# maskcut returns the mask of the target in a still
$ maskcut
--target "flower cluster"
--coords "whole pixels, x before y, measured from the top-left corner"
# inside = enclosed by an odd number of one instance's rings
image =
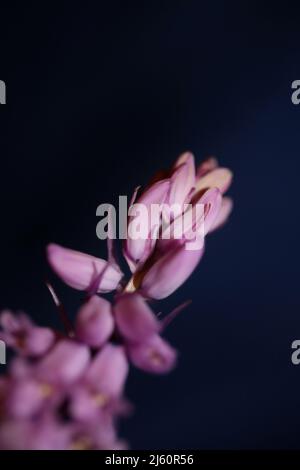
[[[73,288],[85,291],[86,297],[77,314],[74,325],[70,323],[64,312],[63,307],[50,286],[50,290],[63,318],[66,330],[64,334],[48,328],[37,327],[25,314],[15,314],[5,310],[0,316],[0,338],[17,353],[10,363],[8,373],[0,377],[0,449],[126,449],[126,443],[120,440],[117,433],[117,424],[119,417],[130,413],[131,406],[124,396],[124,389],[130,363],[143,371],[160,374],[169,372],[176,364],[176,351],[162,336],[165,328],[185,305],[179,307],[163,318],[157,316],[149,305],[149,300],[166,298],[185,282],[200,261],[204,251],[204,239],[197,249],[189,250],[186,245],[197,227],[204,227],[204,237],[225,222],[232,208],[231,199],[222,196],[231,183],[232,175],[228,169],[219,167],[214,157],[204,161],[196,171],[193,154],[183,153],[170,170],[155,176],[151,183],[139,195],[136,189],[133,199],[149,207],[153,204],[159,204],[163,207],[177,203],[180,212],[172,216],[167,227],[162,209],[159,226],[149,225],[149,236],[144,239],[132,239],[129,235],[123,244],[123,253],[131,272],[131,278],[126,282],[117,262],[112,241],[108,239],[108,261],[53,244],[47,246],[47,256],[51,267],[64,282]],[[181,237],[163,237],[164,231],[174,234],[180,217],[200,202],[205,207],[200,221],[193,215],[191,225]],[[100,294],[115,291],[114,299],[111,303]],[[151,237],[154,231],[159,232],[159,237]],[[135,214],[129,217],[133,222]]]

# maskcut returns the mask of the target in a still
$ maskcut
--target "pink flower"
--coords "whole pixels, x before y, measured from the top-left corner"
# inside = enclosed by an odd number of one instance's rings
[[[165,253],[171,249],[179,246],[187,242],[190,242],[190,249],[202,249],[203,247],[205,235],[209,232],[216,219],[218,218],[222,203],[222,197],[220,191],[216,188],[212,188],[205,191],[203,195],[194,198],[187,209],[173,220],[170,224],[166,226],[162,232],[162,235],[157,244],[158,249],[161,253]],[[192,245],[192,242],[197,241],[199,242]],[[185,248],[189,249],[188,244]]]
[[[159,229],[160,223],[151,216],[151,206],[155,204],[162,204],[166,199],[170,186],[170,180],[161,180],[152,185],[142,194],[138,200],[133,202],[135,205],[142,204],[146,210],[140,211],[136,205],[136,211],[133,210],[134,205],[129,208],[128,233],[127,239],[125,240],[123,253],[132,272],[134,272],[138,266],[142,265],[151,254],[154,248],[156,241],[155,235],[156,235]],[[140,237],[136,239],[130,234],[130,230],[135,227],[135,223],[139,224],[141,229],[145,226],[148,230],[145,237]]]
[[[214,157],[208,157],[208,158],[201,162],[197,169],[196,174],[196,179],[198,180],[206,174],[218,167],[218,162],[216,158]]]
[[[6,385],[7,389],[5,407],[7,415],[11,417],[27,418],[32,416],[44,409],[52,409],[62,403],[66,392],[83,374],[89,363],[89,359],[90,355],[87,347],[70,340],[63,340],[58,342],[50,352],[42,359],[37,363],[32,364],[18,361],[12,364],[11,377]]]
[[[121,295],[116,299],[114,307],[114,313],[117,326],[119,331],[123,338],[130,342],[142,342],[160,331],[160,324],[150,308],[143,298],[137,293],[126,293]]]
[[[210,232],[211,232],[223,226],[226,222],[233,208],[233,202],[231,198],[227,197],[223,197],[220,210],[216,218],[212,224],[210,228]]]
[[[121,285],[122,273],[116,261],[112,239],[108,243],[108,261],[52,244],[47,247],[48,262],[60,278],[71,287],[87,292],[85,301],[78,312],[73,325],[52,287],[48,286],[65,328],[65,335],[49,329],[35,326],[25,314],[15,315],[7,311],[0,314],[1,338],[17,353],[4,377],[0,377],[0,449],[100,449],[121,450],[128,446],[117,436],[117,422],[120,416],[128,414],[131,407],[123,395],[130,364],[148,373],[161,374],[169,372],[177,363],[177,351],[161,336],[167,326],[189,302],[182,304],[162,319],[150,307],[147,299],[161,299],[170,295],[188,279],[202,258],[207,234],[224,224],[232,209],[232,200],[222,196],[230,185],[232,177],[230,170],[218,167],[217,159],[209,158],[195,170],[194,156],[187,152],[180,156],[170,170],[158,176],[139,197],[137,204],[143,204],[147,211],[141,215],[130,210],[128,237],[123,246],[123,253],[133,274],[127,286]],[[139,224],[146,227],[146,237],[135,239],[131,234],[130,224],[134,227]],[[118,290],[111,303],[96,294]],[[158,218],[150,218],[152,204],[158,204]],[[196,212],[200,203],[203,210]]]
[[[125,342],[128,355],[133,364],[137,367],[145,371],[155,373],[167,373],[175,366],[177,354],[175,350],[164,340],[158,334],[162,329],[162,325],[159,321],[146,302],[138,293],[120,295],[115,304],[114,309],[118,330]]]
[[[55,346],[38,364],[36,370],[36,375],[40,380],[45,382],[45,383],[68,386],[72,384],[81,377],[90,361],[90,353],[88,348],[86,345],[78,343],[72,340],[60,340]]]
[[[213,157],[211,157],[200,164],[197,170],[197,181],[195,189],[195,192],[201,193],[204,188],[215,187],[219,188],[223,195],[229,188],[231,184],[233,175],[229,169],[225,168],[218,168],[218,161]],[[222,226],[227,220],[233,208],[233,202],[231,198],[227,197],[223,197],[219,213],[210,228],[210,232]]]
[[[116,346],[108,343],[103,348],[95,357],[81,380],[73,390],[72,393],[70,409],[71,415],[78,420],[85,421],[102,420],[103,416],[108,413],[116,407],[121,398],[128,372],[128,363],[124,349],[120,346]]]
[[[232,172],[226,168],[219,168],[215,159],[211,158],[202,163],[195,174],[194,156],[190,153],[186,152],[179,157],[170,173],[170,188],[166,200],[166,204],[177,204],[178,213],[174,214],[165,212],[166,206],[162,212],[162,218],[161,235],[155,244],[151,241],[151,252],[143,259],[143,263],[139,265],[126,289],[130,292],[138,289],[146,298],[161,299],[170,295],[184,283],[192,273],[200,261],[204,252],[205,236],[212,231],[224,224],[232,209],[232,201],[228,198],[223,199],[222,194],[229,188],[232,178]],[[184,203],[190,203],[186,209]]]
[[[0,339],[4,341],[8,346],[16,350],[20,354],[26,356],[32,356],[36,357],[42,355],[50,348],[54,341],[55,336],[52,330],[48,328],[38,327],[33,324],[29,317],[22,313],[17,316],[9,311],[3,311],[0,316],[0,326],[2,327],[2,331],[0,331]]]
[[[56,421],[52,416],[45,416],[33,421],[20,419],[6,421],[0,425],[0,449],[5,450],[64,450],[69,448],[71,440],[71,435],[69,427]]]
[[[183,205],[189,202],[192,192],[196,182],[195,175],[195,165],[194,158],[193,154],[189,152],[185,152],[178,158],[174,165],[170,179],[170,189],[167,201],[170,205],[174,204],[178,204],[182,211],[183,209]]]
[[[7,392],[7,396],[5,404],[5,412],[7,416],[11,418],[26,419],[35,415],[45,408],[53,408],[59,404],[62,400],[62,395],[57,393],[57,390],[50,386],[49,384],[40,382],[32,377],[28,377],[27,379],[14,380],[10,382]]]
[[[130,359],[135,366],[143,370],[151,373],[162,374],[168,372],[175,367],[176,363],[177,355],[176,351],[164,340],[158,335],[153,335],[144,343],[133,344],[128,346],[128,352]]]
[[[47,248],[47,252],[48,260],[52,268],[61,279],[67,284],[75,289],[89,291],[89,290],[97,278],[103,273],[103,275],[97,288],[97,292],[101,293],[115,290],[118,286],[123,274],[116,265],[108,264],[107,261],[76,251],[65,248],[55,244],[50,244]]]
[[[167,297],[180,287],[190,276],[197,266],[203,255],[205,249],[197,250],[186,250],[186,244],[182,244],[167,252],[156,261],[146,272],[140,283],[139,288],[141,292],[145,297],[155,299],[162,299]]]
[[[71,440],[69,447],[70,450],[125,450],[129,447],[126,442],[118,438],[116,428],[114,417],[110,414],[106,414],[101,416],[101,425],[97,420],[76,422],[70,426]]]
[[[208,189],[214,187],[218,188],[224,194],[228,189],[231,183],[232,179],[232,173],[229,169],[225,168],[215,168],[198,179],[195,188],[195,194],[205,189]]]
[[[104,344],[108,340],[112,333],[114,328],[114,322],[110,303],[106,300],[95,295],[94,295],[82,306],[78,313],[76,320],[76,325],[75,329],[77,338],[86,344],[92,347],[98,348]]]

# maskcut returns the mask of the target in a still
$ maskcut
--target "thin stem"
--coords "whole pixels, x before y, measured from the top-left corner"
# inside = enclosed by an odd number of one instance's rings
[[[66,333],[69,337],[73,337],[74,335],[74,331],[73,326],[67,315],[66,311],[63,305],[57,296],[52,285],[47,281],[46,280],[46,285],[55,304],[59,313],[60,318],[64,327]]]

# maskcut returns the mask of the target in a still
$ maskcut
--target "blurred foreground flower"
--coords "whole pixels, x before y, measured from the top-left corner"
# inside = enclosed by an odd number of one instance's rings
[[[66,331],[62,333],[34,325],[25,314],[17,315],[5,310],[0,316],[0,337],[16,354],[9,367],[7,374],[0,377],[0,449],[124,449],[128,445],[117,436],[117,425],[119,418],[131,412],[131,405],[123,395],[130,363],[143,371],[159,374],[167,373],[176,365],[177,352],[162,336],[166,327],[187,304],[183,304],[161,319],[149,306],[149,300],[166,298],[183,284],[192,273],[203,256],[206,235],[224,224],[232,209],[232,201],[223,195],[230,185],[232,177],[230,170],[220,167],[214,158],[207,159],[196,170],[193,155],[187,152],[181,155],[169,171],[158,174],[140,195],[136,189],[133,200],[147,208],[142,222],[148,229],[146,238],[131,237],[130,229],[137,221],[137,215],[131,210],[128,219],[128,234],[123,246],[123,253],[131,272],[131,277],[127,282],[123,282],[123,274],[115,259],[111,240],[108,241],[109,252],[108,261],[53,244],[47,247],[47,258],[54,272],[68,285],[87,294],[72,325],[52,288],[48,286],[62,318]],[[153,221],[149,215],[152,204],[159,205],[158,217]],[[98,295],[112,291],[116,291],[112,303]],[[182,233],[177,236],[179,226],[185,216],[189,221]],[[204,211],[199,215],[196,210],[199,203]],[[194,243],[192,250],[189,243]]]

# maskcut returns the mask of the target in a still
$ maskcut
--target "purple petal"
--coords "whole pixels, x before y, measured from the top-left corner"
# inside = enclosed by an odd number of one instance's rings
[[[184,244],[168,252],[157,261],[149,270],[145,275],[140,286],[142,294],[149,298],[157,299],[161,299],[166,297],[173,293],[177,288],[183,284],[192,273],[198,264],[202,257],[204,249],[198,250],[188,250]]]
[[[117,325],[119,331],[124,338],[129,341],[136,342],[144,341],[155,333],[159,332],[160,324],[156,317],[144,299],[137,293],[130,293],[119,296],[114,307],[114,312]]]
[[[76,321],[76,328],[75,326],[76,336],[82,341],[92,347],[100,347],[106,342],[112,333],[114,328],[114,323],[110,303],[106,300],[97,296],[93,296],[83,305],[79,311]]]
[[[94,279],[101,273],[106,266],[105,274],[101,280],[97,290],[99,293],[104,292],[108,292],[116,289],[122,277],[122,274],[118,267],[114,265],[107,266],[107,261],[102,259],[73,250],[65,248],[55,244],[50,244],[47,248],[47,252],[48,260],[52,268],[55,272],[65,283],[74,288],[80,290],[88,290],[92,284]]]
[[[173,369],[176,363],[177,355],[176,351],[164,340],[159,335],[153,335],[149,341],[145,343],[141,343],[137,345],[129,345],[128,352],[130,359],[135,366],[147,372],[161,374],[166,373]]]

